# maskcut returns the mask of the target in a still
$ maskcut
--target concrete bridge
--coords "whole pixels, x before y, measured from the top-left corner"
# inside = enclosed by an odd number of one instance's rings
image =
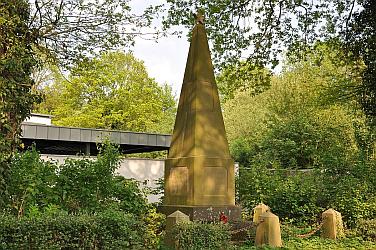
[[[27,122],[22,123],[22,141],[26,147],[30,146],[35,142],[36,147],[42,154],[73,155],[81,153],[88,155],[96,155],[98,152],[96,145],[98,142],[102,142],[107,138],[120,146],[121,152],[125,154],[167,150],[169,149],[171,139],[171,135],[151,133],[142,133],[121,131],[100,129],[64,127],[44,124],[35,124]]]
[[[119,145],[121,151],[125,154],[167,150],[170,148],[171,135],[151,133],[142,133],[112,130],[68,127],[57,126],[51,125],[51,115],[32,114],[32,116],[22,124],[22,135],[21,139],[26,148],[35,143],[37,150],[41,153],[41,157],[46,160],[53,160],[62,163],[68,158],[75,158],[77,159],[90,155],[90,159],[95,159],[98,152],[96,144],[103,141],[107,138],[113,142]],[[156,181],[164,176],[164,159],[147,159],[121,158],[118,170],[116,170],[117,174],[140,181],[143,185],[152,188],[156,187]],[[157,202],[161,195],[150,195],[147,197],[150,202]]]

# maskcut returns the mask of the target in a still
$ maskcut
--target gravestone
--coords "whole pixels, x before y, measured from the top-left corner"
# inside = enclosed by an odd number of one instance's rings
[[[322,221],[321,236],[322,238],[333,239],[333,240],[345,237],[343,224],[341,214],[333,209],[329,209],[322,213]]]
[[[176,224],[180,223],[181,222],[189,222],[189,216],[188,216],[183,213],[179,211],[175,211],[175,212],[166,217],[166,230],[165,241],[165,245],[170,247],[174,249],[176,248],[176,243],[174,240],[172,233],[172,231]]]
[[[262,203],[258,205],[253,209],[253,222],[255,223],[259,223],[260,219],[260,215],[268,211],[270,211],[270,208],[266,205]]]
[[[281,233],[280,229],[280,225],[278,216],[275,215],[269,211],[267,211],[259,216],[259,223],[256,230],[255,244],[258,248],[260,246],[267,245],[273,247],[282,247]]]
[[[192,32],[192,37],[179,101],[177,114],[170,149],[165,164],[165,200],[159,210],[167,215],[177,210],[181,211],[189,216],[191,220],[218,221],[221,213],[227,216],[230,221],[240,219],[240,207],[235,206],[235,187],[234,162],[230,155],[219,99],[217,86],[215,80],[212,62],[202,15],[197,15],[196,24]]]

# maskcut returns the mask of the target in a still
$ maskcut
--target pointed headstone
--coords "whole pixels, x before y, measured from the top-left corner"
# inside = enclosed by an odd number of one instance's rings
[[[164,210],[167,214],[178,209],[189,215],[191,219],[216,220],[222,212],[231,219],[240,216],[240,209],[235,206],[235,190],[234,163],[230,155],[220,104],[217,86],[215,80],[212,62],[202,15],[197,15],[196,24],[192,32],[192,40],[190,46],[178,108],[170,149],[165,164],[165,191]]]

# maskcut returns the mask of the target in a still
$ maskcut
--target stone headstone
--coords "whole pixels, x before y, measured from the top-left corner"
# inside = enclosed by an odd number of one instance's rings
[[[255,242],[256,246],[260,246],[267,245],[273,247],[282,247],[282,242],[281,238],[280,225],[278,216],[275,215],[269,211],[267,211],[259,216],[259,223],[256,230],[256,235]]]
[[[322,213],[322,221],[321,236],[322,238],[333,239],[333,240],[344,237],[344,231],[342,219],[341,214],[333,209],[329,209]]]
[[[255,223],[259,223],[259,219],[260,215],[268,211],[270,211],[270,208],[266,205],[262,203],[258,205],[253,209],[253,222]]]
[[[172,228],[173,230],[174,226],[180,222],[186,222],[190,221],[189,218],[190,217],[178,210],[166,217],[166,232],[165,239],[164,241],[166,246],[168,246],[172,248],[175,248],[176,246],[172,233]]]

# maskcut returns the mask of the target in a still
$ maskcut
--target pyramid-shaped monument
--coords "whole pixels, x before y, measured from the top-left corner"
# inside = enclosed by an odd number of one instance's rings
[[[197,21],[192,33],[192,40],[190,46],[178,108],[169,154],[165,162],[165,198],[161,210],[167,215],[179,210],[190,216],[191,220],[218,220],[221,213],[233,220],[240,218],[240,208],[235,205],[234,163],[230,155],[220,104],[217,86],[215,80],[208,42],[202,16],[198,15]]]

